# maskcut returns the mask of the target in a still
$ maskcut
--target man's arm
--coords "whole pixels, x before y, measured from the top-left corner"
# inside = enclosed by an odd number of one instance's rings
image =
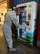
[[[19,27],[19,18],[18,20],[19,16],[18,18],[15,11],[13,11],[9,14],[11,18],[11,19],[17,28]]]

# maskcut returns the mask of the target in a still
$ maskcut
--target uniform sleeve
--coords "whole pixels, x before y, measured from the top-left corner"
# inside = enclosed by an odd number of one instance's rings
[[[14,10],[13,13],[10,14],[10,16],[13,22],[18,29],[19,26],[18,19],[16,15],[16,12]]]

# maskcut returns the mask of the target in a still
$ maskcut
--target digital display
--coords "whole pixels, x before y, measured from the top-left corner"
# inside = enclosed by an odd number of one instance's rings
[[[29,22],[26,22],[26,25],[29,26]]]
[[[28,20],[31,20],[31,13],[28,13]]]

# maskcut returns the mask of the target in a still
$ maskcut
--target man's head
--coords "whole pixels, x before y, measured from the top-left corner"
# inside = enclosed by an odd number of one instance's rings
[[[16,14],[19,15],[20,15],[21,11],[21,9],[20,8],[16,8]]]
[[[17,8],[15,7],[12,8],[16,11],[17,16],[18,15],[21,13],[21,10],[18,6]]]

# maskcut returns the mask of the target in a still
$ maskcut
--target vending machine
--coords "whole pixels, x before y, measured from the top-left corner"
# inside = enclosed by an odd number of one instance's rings
[[[36,22],[37,10],[37,3],[33,1],[34,2],[31,2],[20,4],[15,7],[20,8],[21,12],[18,18],[19,18],[20,29],[19,27],[18,30],[18,40],[19,40],[27,44],[29,43],[29,45],[33,46],[33,44],[35,36],[36,30],[35,32],[36,28]]]

